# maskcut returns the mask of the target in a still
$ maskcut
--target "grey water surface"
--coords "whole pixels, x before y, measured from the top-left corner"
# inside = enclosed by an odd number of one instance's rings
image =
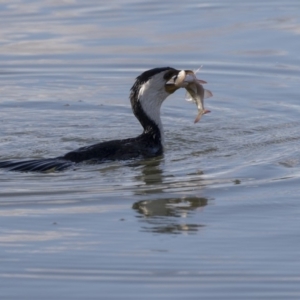
[[[166,143],[164,156],[154,159],[78,166],[65,172],[44,174],[11,172],[0,169],[0,299],[258,299],[300,299],[300,92],[300,4],[299,0],[223,1],[146,1],[136,0],[96,1],[2,0],[0,6],[0,160],[55,157],[82,146],[106,140],[134,136],[141,133],[141,127],[132,114],[128,98],[130,86],[141,72],[153,67],[170,66],[180,69],[195,69],[203,65],[198,77],[209,82],[206,86],[215,96],[206,101],[206,108],[212,110],[195,125],[196,105],[184,101],[184,91],[180,90],[168,98],[161,109]]]

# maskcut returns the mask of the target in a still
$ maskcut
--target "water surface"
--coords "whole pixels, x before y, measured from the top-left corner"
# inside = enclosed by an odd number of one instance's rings
[[[196,106],[184,101],[184,91],[178,91],[165,102],[162,113],[166,142],[165,156],[154,159],[79,166],[61,173],[41,174],[0,171],[0,299],[200,299],[300,299],[299,250],[300,135],[299,104],[300,63],[299,59],[300,7],[298,1],[253,1],[249,3],[238,1],[175,1],[169,2],[115,1],[111,4],[100,1],[21,1],[17,3],[2,1],[0,5],[0,159],[17,159],[54,157],[79,147],[104,140],[139,135],[141,129],[130,108],[128,94],[135,77],[147,69],[166,65],[181,69],[194,69],[204,65],[199,76],[208,82],[207,88],[215,95],[205,103],[212,112],[195,125]]]

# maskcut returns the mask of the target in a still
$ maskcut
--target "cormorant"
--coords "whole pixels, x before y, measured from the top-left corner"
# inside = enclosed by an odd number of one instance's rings
[[[138,76],[130,91],[130,99],[133,112],[143,127],[143,133],[137,137],[124,139],[107,141],[84,147],[78,149],[67,153],[65,155],[54,158],[19,161],[0,161],[0,168],[7,168],[13,171],[32,172],[42,172],[61,171],[77,163],[86,161],[98,163],[107,161],[133,159],[141,157],[146,158],[157,156],[163,154],[163,143],[164,137],[160,114],[160,109],[163,102],[167,97],[181,87],[178,83],[179,77],[182,83],[182,78],[186,72],[169,67],[163,67],[161,68],[155,68],[144,72]]]

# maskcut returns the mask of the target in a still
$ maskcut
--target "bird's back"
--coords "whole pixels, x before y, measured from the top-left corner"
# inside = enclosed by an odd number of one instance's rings
[[[146,134],[142,134],[139,137],[120,140],[115,140],[103,142],[89,146],[83,147],[56,158],[42,159],[19,161],[4,161],[0,162],[0,168],[5,168],[11,171],[32,172],[48,172],[61,171],[74,165],[74,163],[86,162],[91,163],[101,163],[109,161],[122,160],[127,160],[137,158],[147,158],[161,155],[163,151],[162,145],[154,140]]]

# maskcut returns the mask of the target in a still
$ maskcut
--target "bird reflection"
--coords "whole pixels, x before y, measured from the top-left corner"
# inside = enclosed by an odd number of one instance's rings
[[[134,203],[132,208],[138,212],[138,217],[145,225],[142,227],[144,231],[159,233],[177,233],[188,232],[190,233],[198,231],[199,227],[203,227],[205,225],[197,224],[190,224],[184,221],[194,211],[207,205],[207,198],[201,197],[184,197],[182,198],[174,198],[139,201]]]
[[[135,164],[131,164],[131,166],[136,167],[140,167],[141,169],[141,173],[135,178],[143,181],[147,184],[151,184],[160,183],[162,182],[162,176],[163,170],[161,169],[161,165],[164,160],[162,155],[158,157],[152,158],[135,162]]]
[[[193,189],[196,185],[198,189],[203,185],[200,184],[201,180],[198,173],[193,181],[191,179],[185,180],[182,178],[178,181],[171,175],[167,176],[164,174],[162,166],[164,161],[162,156],[158,158],[145,160],[139,162],[132,166],[139,169],[141,171],[135,178],[137,182],[142,182],[143,184],[137,187],[135,191],[136,195],[149,198],[146,200],[142,200],[134,203],[132,208],[139,214],[137,216],[143,224],[142,229],[144,231],[159,233],[171,233],[176,234],[186,232],[190,233],[197,232],[199,228],[205,226],[200,224],[193,224],[186,222],[191,218],[191,214],[197,210],[203,209],[207,204],[207,198],[194,196],[184,197],[164,197],[170,189],[182,192],[182,188],[186,189],[191,184]]]

